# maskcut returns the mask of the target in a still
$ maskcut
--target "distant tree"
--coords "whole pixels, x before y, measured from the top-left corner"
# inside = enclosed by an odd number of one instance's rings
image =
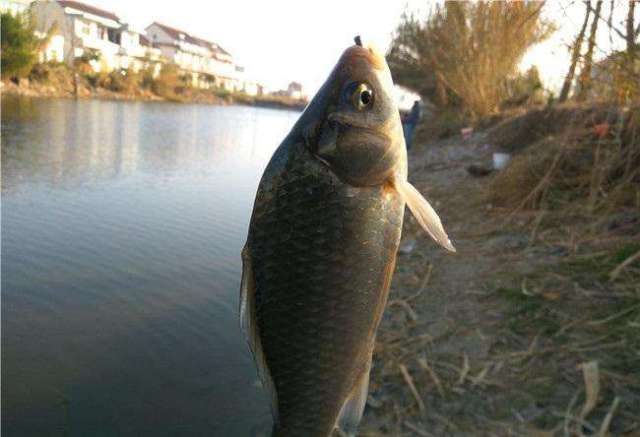
[[[387,57],[396,82],[428,98],[438,106],[449,106],[451,102],[452,92],[448,90],[440,73],[433,68],[432,51],[428,45],[431,39],[427,32],[426,26],[413,16],[404,16],[402,21],[397,30],[391,47]]]
[[[560,93],[559,99],[560,103],[566,101],[569,95],[574,78],[576,69],[580,55],[580,53],[591,11],[589,3],[585,2],[586,9],[585,16],[582,26],[574,43],[573,42],[570,68],[564,80],[563,86]],[[610,10],[613,11],[613,6]]]
[[[30,71],[33,65],[37,60],[37,51],[40,41],[34,34],[34,29],[28,18],[21,14],[14,15],[7,13],[1,13],[0,18],[1,48],[0,56],[1,62],[2,75],[10,77],[21,77],[27,75]]]
[[[583,66],[579,77],[580,88],[578,96],[578,99],[583,99],[587,96],[588,92],[591,87],[591,74],[593,63],[593,54],[595,46],[598,27],[603,1],[601,0],[597,0],[594,12],[594,16],[591,27],[587,47],[587,51],[584,57]]]
[[[640,34],[640,23],[635,24],[635,13],[637,5],[640,1],[636,0],[618,1],[609,1],[609,13],[606,19],[601,15],[603,1],[584,1],[586,8],[584,21],[580,31],[572,47],[572,60],[561,92],[560,101],[567,100],[574,78],[576,66],[580,60],[580,53],[586,33],[587,24],[591,15],[593,19],[591,24],[586,51],[582,57],[582,67],[578,79],[578,87],[575,98],[582,100],[590,96],[601,98],[612,99],[624,102],[640,94],[640,85],[638,79],[640,72],[640,50],[638,44],[638,38]],[[607,26],[609,33],[609,45],[614,46],[614,34],[623,39],[626,45],[626,50],[606,52],[605,58],[595,63],[593,58],[596,45],[596,35],[599,29],[598,25],[600,21]],[[628,5],[624,28],[618,27],[613,20],[614,12],[624,7]],[[601,47],[598,52],[604,52]]]
[[[554,29],[553,25],[541,17],[542,2],[527,1],[499,2],[465,2],[447,1],[442,5],[436,6],[425,20],[421,20],[412,15],[405,16],[397,29],[388,54],[388,60],[396,81],[400,84],[416,91],[433,101],[437,106],[447,106],[458,101],[471,117],[481,117],[498,111],[500,103],[506,98],[505,79],[513,76],[522,57],[529,48],[549,36]]]
[[[629,0],[629,4],[627,17],[626,24],[626,35],[627,52],[631,58],[633,56],[638,56],[636,49],[638,45],[637,40],[640,35],[640,22],[634,29],[634,16],[637,0]]]

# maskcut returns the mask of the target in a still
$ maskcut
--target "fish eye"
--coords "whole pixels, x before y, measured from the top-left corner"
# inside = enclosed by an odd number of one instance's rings
[[[364,83],[359,83],[355,88],[352,93],[351,98],[352,103],[355,109],[359,110],[363,110],[371,107],[373,103],[374,97],[373,90],[368,84]]]

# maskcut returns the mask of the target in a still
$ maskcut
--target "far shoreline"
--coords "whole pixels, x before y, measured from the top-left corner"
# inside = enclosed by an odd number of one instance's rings
[[[134,93],[118,92],[99,87],[94,88],[80,87],[76,96],[72,90],[60,89],[49,85],[22,80],[19,85],[12,81],[3,79],[0,83],[0,97],[10,96],[48,99],[101,100],[109,101],[195,104],[200,104],[220,106],[244,106],[283,110],[302,111],[307,105],[307,101],[280,96],[265,95],[261,96],[253,96],[231,93],[224,97],[217,96],[213,92],[206,90],[193,89],[187,94],[178,94],[173,98],[162,97],[145,90],[138,90]]]

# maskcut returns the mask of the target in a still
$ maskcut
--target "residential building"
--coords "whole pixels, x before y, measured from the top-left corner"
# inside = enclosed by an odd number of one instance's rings
[[[301,99],[304,97],[302,85],[300,83],[296,82],[291,82],[288,86],[287,91],[287,95],[292,98],[297,99]]]
[[[153,51],[151,47],[140,45],[140,33],[121,21],[116,14],[78,1],[58,0],[43,0],[34,2],[31,6],[31,14],[35,21],[37,31],[41,34],[52,34],[63,38],[63,53],[61,58],[66,62],[72,64],[77,58],[86,57],[94,71],[107,71],[131,68],[136,71],[146,66],[148,58],[159,57],[159,53]],[[45,52],[45,56],[40,56],[47,60],[52,57]],[[60,57],[56,52],[54,58]]]
[[[154,68],[154,75],[158,73],[163,61],[161,52],[158,48],[154,48],[146,37],[142,32],[135,29],[128,24],[123,23],[118,32],[115,33],[115,41],[120,47],[119,51],[116,57],[117,61],[118,67],[122,69],[131,69],[136,72],[148,67]]]
[[[298,100],[303,100],[307,98],[306,94],[304,93],[302,85],[298,82],[290,82],[286,90],[279,90],[272,93],[274,95],[280,96],[287,97]]]
[[[46,43],[40,50],[38,56],[39,62],[55,62],[60,63],[64,62],[64,58],[65,40],[64,36],[58,33],[47,34],[46,32],[35,31],[35,35],[39,38],[46,39]]]
[[[203,88],[217,87],[232,91],[242,91],[246,88],[242,79],[243,69],[235,64],[231,55],[218,44],[192,35],[186,32],[164,24],[154,22],[146,28],[146,35],[155,47],[160,49],[163,55],[178,66],[182,72],[190,81],[193,86]],[[249,91],[257,93],[257,85],[248,87]]]

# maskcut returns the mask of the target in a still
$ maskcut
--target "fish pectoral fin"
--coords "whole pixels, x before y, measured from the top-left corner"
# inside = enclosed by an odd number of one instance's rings
[[[356,435],[358,426],[361,420],[365,407],[367,399],[371,364],[371,358],[370,356],[366,367],[361,373],[356,382],[349,396],[343,405],[337,420],[337,428],[345,435],[350,437]]]
[[[445,230],[437,213],[429,203],[416,188],[407,181],[397,177],[394,181],[394,185],[397,191],[405,201],[409,209],[420,225],[435,241],[446,249],[452,252],[456,252],[455,248],[452,244]]]
[[[274,420],[278,418],[277,405],[277,393],[266,362],[261,343],[258,327],[256,322],[255,299],[255,282],[251,255],[246,244],[242,251],[243,270],[240,291],[240,324],[252,352],[263,387],[269,396],[271,403],[271,410]]]

